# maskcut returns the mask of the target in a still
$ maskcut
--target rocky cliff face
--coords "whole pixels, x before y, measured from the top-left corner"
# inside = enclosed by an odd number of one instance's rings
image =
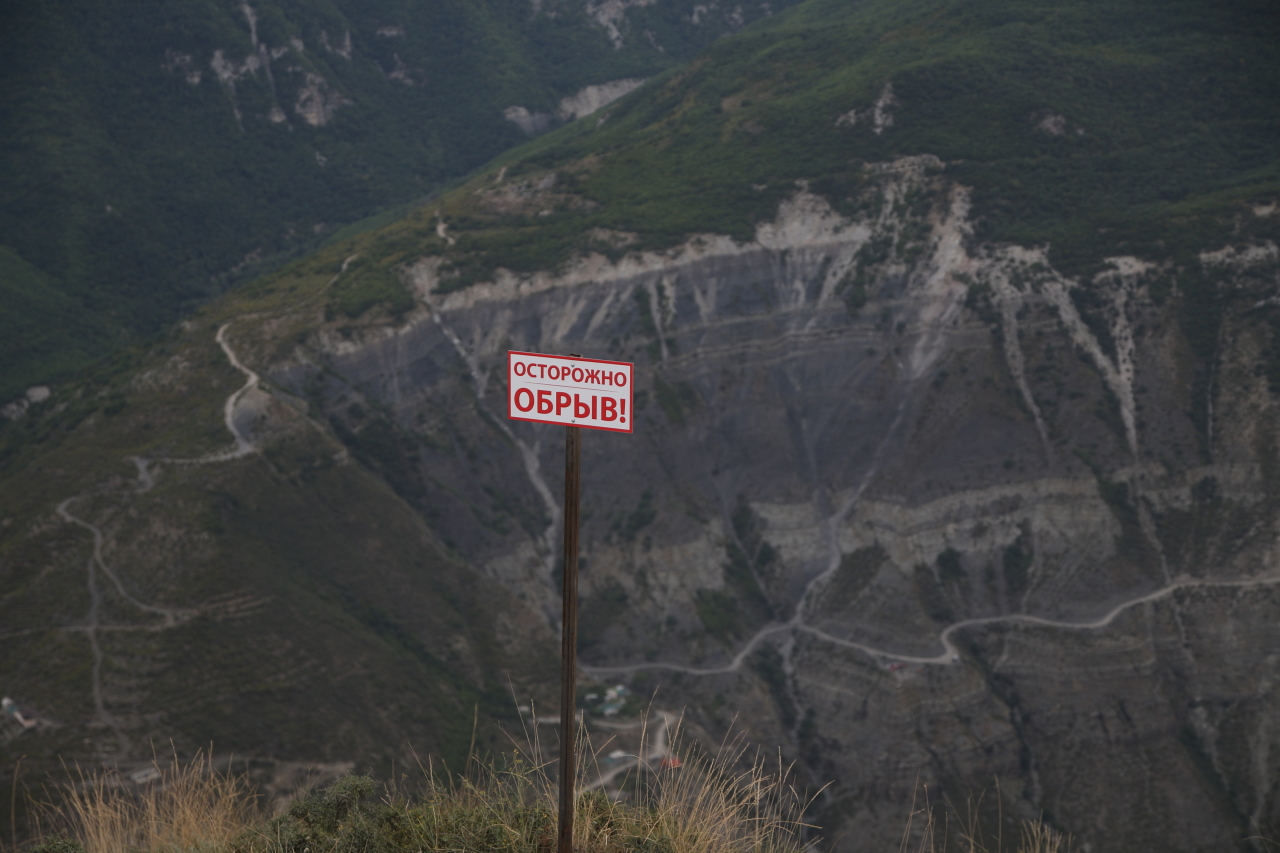
[[[801,185],[749,244],[706,234],[668,251],[580,257],[556,272],[507,274],[458,292],[439,294],[439,261],[424,258],[403,273],[422,304],[400,324],[326,333],[268,368],[273,383],[316,402],[353,449],[380,464],[453,548],[553,624],[557,619],[560,430],[505,419],[504,368],[508,348],[637,361],[635,435],[587,434],[583,459],[583,653],[589,673],[662,687],[659,697],[713,730],[736,718],[764,743],[784,743],[813,782],[835,781],[819,800],[824,833],[840,850],[884,849],[900,831],[916,778],[958,800],[998,778],[1006,815],[1047,815],[1091,849],[1225,849],[1274,825],[1278,815],[1271,783],[1277,598],[1275,392],[1268,384],[1277,247],[1248,237],[1251,223],[1275,215],[1269,207],[1242,211],[1237,242],[1181,268],[1116,256],[1087,278],[1058,273],[1041,248],[986,244],[972,237],[967,189],[943,177],[938,160],[925,156],[868,165],[852,219]],[[1222,297],[1207,362],[1185,305],[1191,275],[1203,276]]]
[[[27,463],[5,481],[0,568],[5,683],[43,724],[18,746],[28,753],[142,762],[147,739],[234,749],[277,776],[302,761],[340,768],[410,759],[405,747],[462,755],[473,719],[509,716],[512,694],[550,704],[557,602],[561,431],[505,419],[505,351],[575,352],[637,362],[635,434],[586,434],[584,454],[582,657],[589,676],[629,686],[715,735],[733,726],[797,759],[801,781],[825,788],[812,817],[835,850],[881,850],[897,842],[919,782],[955,803],[996,784],[977,811],[980,824],[1042,814],[1095,850],[1219,850],[1274,831],[1276,495],[1275,397],[1280,390],[1273,205],[1240,208],[1227,243],[1174,262],[1114,256],[1084,276],[1055,270],[1043,248],[991,243],[975,236],[968,191],[932,156],[869,164],[846,199],[797,184],[749,242],[706,233],[664,251],[640,250],[629,233],[598,230],[593,251],[541,272],[497,274],[453,291],[441,256],[409,254],[397,268],[414,297],[401,317],[380,309],[326,319],[325,299],[368,271],[353,253],[310,281],[292,273],[168,337],[113,385],[62,389],[25,411]],[[483,191],[538,211],[558,182],[537,176]],[[442,214],[433,225],[436,240],[468,239]]]
[[[504,418],[505,351],[575,352],[637,362],[636,434],[585,437],[582,651],[588,673],[687,716],[712,738],[732,725],[797,759],[801,781],[825,788],[812,817],[835,850],[893,849],[921,783],[962,812],[971,794],[980,829],[1039,814],[1092,850],[1220,850],[1279,835],[1271,762],[1278,339],[1274,16],[1248,4],[1163,6],[1158,30],[1146,4],[981,3],[979,8],[812,0],[728,39],[582,121],[557,129],[395,221],[349,236],[217,301],[145,350],[27,402],[0,431],[0,678],[42,724],[2,755],[145,762],[147,740],[233,750],[292,772],[301,761],[388,771],[414,748],[464,761],[474,721],[482,739],[520,702],[554,703],[561,431]],[[174,98],[207,91],[230,129],[238,109],[246,131],[392,140],[360,115],[376,90],[481,111],[503,135],[579,114],[661,68],[680,37],[738,27],[736,6],[568,1],[494,6],[539,44],[573,9],[604,71],[468,99],[440,80],[481,80],[449,58],[445,29],[391,16],[305,28],[297,35],[330,89],[315,83],[301,119],[290,86],[266,100],[267,70],[303,61],[277,14],[225,12],[249,31],[199,51],[163,37]],[[366,179],[369,147],[304,148],[307,170]],[[236,62],[235,101],[206,69],[212,47]],[[517,65],[484,66],[501,81],[542,79]],[[305,195],[254,187],[318,217]],[[478,161],[485,150],[466,134],[452,138]],[[273,229],[293,221],[260,209]]]

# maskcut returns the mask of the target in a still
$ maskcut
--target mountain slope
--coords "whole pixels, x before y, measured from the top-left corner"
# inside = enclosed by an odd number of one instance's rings
[[[148,335],[271,259],[312,246],[339,227],[391,205],[418,199],[527,137],[505,114],[513,110],[544,128],[593,107],[767,12],[754,7],[738,15],[700,14],[685,0],[646,3],[514,2],[405,4],[392,2],[222,3],[83,3],[8,3],[3,13],[0,120],[7,133],[0,158],[0,244],[43,272],[52,298],[80,305],[91,333],[82,336],[60,328],[56,311],[41,317],[44,334],[34,343],[16,334],[29,315],[7,299],[0,314],[0,400],[37,380],[59,377],[116,345],[121,333]]]
[[[841,178],[856,183],[859,163],[927,152],[948,162],[948,172],[974,189],[986,239],[1049,244],[1055,261],[1070,267],[1124,248],[1158,251],[1145,229],[1230,197],[1275,190],[1276,126],[1268,107],[1279,94],[1272,42],[1276,19],[1264,5],[1234,4],[1221,15],[1208,14],[1200,4],[1043,7],[1035,4],[983,4],[980,12],[916,2],[889,7],[832,3],[806,6],[720,44],[644,98],[632,98],[608,111],[605,124],[581,123],[543,141],[544,156],[522,155],[531,169],[609,153],[581,182],[585,197],[606,205],[593,221],[637,231],[659,246],[704,229],[746,238],[795,179],[824,180],[814,188],[837,204],[842,200]]]
[[[87,533],[56,513],[59,503],[105,532],[110,564],[199,616],[148,635],[161,651],[177,647],[182,630],[216,621],[219,595],[265,596],[327,619],[308,643],[348,636],[385,647],[363,665],[464,674],[446,708],[486,695],[511,672],[520,698],[546,689],[555,620],[560,431],[505,419],[505,351],[575,352],[636,362],[636,434],[587,436],[584,449],[582,648],[588,675],[627,684],[716,734],[736,720],[762,745],[781,745],[815,786],[831,782],[813,817],[837,850],[874,850],[897,843],[918,779],[958,803],[998,777],[1004,816],[1042,816],[1095,850],[1223,850],[1275,832],[1280,816],[1273,780],[1277,487],[1280,320],[1274,304],[1280,235],[1274,118],[1276,20],[1265,7],[1248,5],[808,2],[709,49],[599,113],[518,148],[407,217],[336,243],[214,303],[156,347],[59,391],[5,431],[0,546],[5,614],[22,614],[21,658],[67,668],[55,683],[13,663],[4,675],[32,706],[65,709],[68,748],[107,715],[134,742],[153,730],[198,741],[210,721],[142,703],[124,692],[91,710],[88,645],[71,646],[89,602],[59,609],[57,589],[86,589]],[[400,686],[375,676],[344,718],[344,744],[319,758],[355,761],[413,735],[444,741],[433,724],[386,726],[374,709]],[[284,744],[238,720],[223,729],[237,749],[294,761],[320,753],[297,738]],[[110,665],[158,698],[181,678],[121,646],[106,648]],[[335,706],[311,691],[299,729],[328,725]],[[252,390],[222,357],[218,340],[262,378]],[[357,671],[337,652],[302,672]],[[243,623],[284,633],[266,605]],[[370,533],[383,517],[419,534]],[[210,675],[239,670],[211,659]]]
[[[484,744],[492,737],[491,720],[509,717],[512,690],[537,696],[554,674],[548,631],[502,592],[467,569],[382,481],[348,461],[343,447],[282,400],[246,386],[202,325],[171,337],[132,371],[128,383],[104,405],[92,395],[48,418],[36,407],[23,423],[38,426],[32,442],[62,445],[52,457],[36,451],[6,482],[5,529],[24,529],[5,551],[3,613],[7,689],[32,697],[25,685],[39,685],[40,715],[50,726],[39,744],[18,743],[34,757],[79,754],[129,762],[148,754],[151,742],[169,740],[185,751],[207,743],[260,762],[296,758],[387,767],[411,759],[412,746],[457,765],[464,761],[477,717]],[[230,395],[245,426],[271,420],[269,452],[238,439],[228,447],[221,399]],[[59,441],[57,431],[68,427],[92,436],[88,443]],[[146,464],[129,454],[139,437],[151,447]],[[65,492],[50,514],[46,501]]]

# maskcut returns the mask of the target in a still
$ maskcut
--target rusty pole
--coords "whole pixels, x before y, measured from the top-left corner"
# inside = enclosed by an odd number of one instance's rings
[[[576,726],[576,658],[578,615],[578,550],[579,514],[580,427],[569,425],[566,429],[565,482],[563,524],[564,559],[562,593],[562,687],[558,853],[573,853],[574,799],[574,785],[576,778]]]

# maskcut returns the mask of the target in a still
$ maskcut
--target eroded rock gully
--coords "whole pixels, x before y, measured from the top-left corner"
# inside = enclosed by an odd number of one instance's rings
[[[270,368],[272,382],[322,401],[325,414],[455,549],[554,623],[561,431],[505,419],[505,350],[568,352],[637,361],[637,431],[631,436],[589,434],[584,442],[583,657],[597,672],[662,686],[664,707],[686,704],[695,720],[714,729],[736,721],[764,743],[783,742],[813,783],[832,781],[815,818],[840,850],[882,849],[896,842],[917,781],[960,801],[999,777],[1006,816],[1044,815],[1093,850],[1222,850],[1273,827],[1280,815],[1273,789],[1277,600],[1275,402],[1254,365],[1271,338],[1260,307],[1274,297],[1275,246],[1236,247],[1202,259],[1224,298],[1219,350],[1199,364],[1179,320],[1177,270],[1120,257],[1086,282],[1055,271],[1044,249],[978,244],[971,235],[967,192],[937,176],[937,161],[922,156],[871,169],[872,203],[852,220],[801,188],[749,245],[704,235],[669,251],[582,259],[557,274],[511,275],[442,296],[430,260],[406,273],[423,306],[403,324],[322,338],[320,352]]]

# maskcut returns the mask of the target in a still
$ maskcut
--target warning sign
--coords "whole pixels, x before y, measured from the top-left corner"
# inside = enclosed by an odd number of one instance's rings
[[[633,425],[633,365],[629,363],[519,352],[508,352],[509,418],[630,433]]]

